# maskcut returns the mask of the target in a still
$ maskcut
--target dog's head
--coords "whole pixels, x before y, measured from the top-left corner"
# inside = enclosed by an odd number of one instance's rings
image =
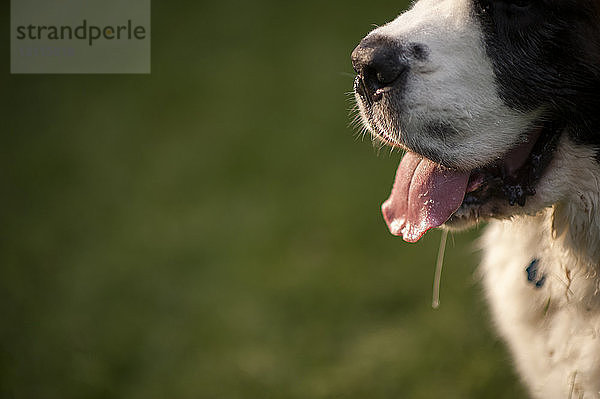
[[[600,140],[600,2],[593,0],[420,0],[409,10],[393,21],[369,33],[352,52],[352,62],[357,75],[354,88],[362,119],[374,136],[388,144],[399,147],[407,151],[398,169],[392,194],[382,207],[385,219],[394,235],[402,235],[406,241],[416,241],[430,228],[443,225],[462,227],[486,218],[503,218],[520,213],[534,213],[563,199],[573,188],[568,179],[585,173],[581,168],[595,161]]]

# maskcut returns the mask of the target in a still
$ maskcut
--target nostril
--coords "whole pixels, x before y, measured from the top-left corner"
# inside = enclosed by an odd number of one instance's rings
[[[363,68],[362,77],[364,80],[365,84],[369,90],[374,92],[380,89],[393,86],[407,68],[401,62],[396,62],[394,63],[385,61],[380,63],[372,63],[370,66]]]
[[[394,73],[390,73],[390,71],[381,71],[376,74],[378,82],[385,85],[392,83],[395,81],[398,75]]]
[[[375,76],[379,84],[386,86],[395,82],[401,74],[406,68],[399,62],[393,63],[385,63],[381,65],[375,67],[376,72]]]
[[[404,72],[409,68],[403,56],[404,52],[400,44],[386,37],[380,36],[368,36],[356,47],[352,53],[352,60],[353,68],[362,80],[367,94],[371,97],[381,97],[375,95],[383,89],[394,85]]]

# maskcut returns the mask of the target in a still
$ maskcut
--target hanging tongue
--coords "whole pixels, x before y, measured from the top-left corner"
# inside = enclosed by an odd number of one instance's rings
[[[447,221],[452,214],[459,208],[465,195],[470,174],[469,172],[458,172],[431,161],[413,152],[407,152],[402,159],[397,171],[391,195],[382,205],[382,213],[391,233],[397,236],[402,235],[404,240],[408,242],[416,242],[431,228],[438,227]]]

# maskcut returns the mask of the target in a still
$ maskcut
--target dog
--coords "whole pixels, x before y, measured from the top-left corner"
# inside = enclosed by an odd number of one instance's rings
[[[391,233],[413,243],[420,239],[429,229],[440,227],[456,231],[487,221],[481,242],[483,256],[479,270],[497,330],[508,346],[518,372],[533,398],[600,398],[600,0],[420,0],[395,20],[370,32],[353,51],[351,57],[356,76],[353,89],[363,123],[376,139],[406,152],[399,165],[390,198],[382,204],[382,213]]]

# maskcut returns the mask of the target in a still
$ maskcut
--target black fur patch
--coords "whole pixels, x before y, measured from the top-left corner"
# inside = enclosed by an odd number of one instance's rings
[[[496,77],[500,97],[511,108],[528,112],[543,105],[548,111],[548,117],[565,125],[574,141],[600,147],[600,3],[594,0],[472,0],[474,13],[482,25],[487,54],[491,58]]]
[[[535,288],[539,289],[542,288],[545,282],[546,278],[545,274],[541,274],[538,269],[539,265],[539,259],[533,259],[525,270],[526,272],[528,282],[532,284]]]

